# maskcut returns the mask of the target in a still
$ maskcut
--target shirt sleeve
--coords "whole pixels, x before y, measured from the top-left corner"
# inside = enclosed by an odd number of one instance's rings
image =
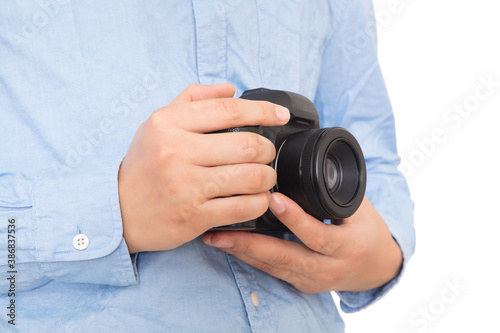
[[[400,159],[397,152],[394,117],[377,58],[376,24],[371,0],[342,0],[335,3],[335,16],[332,36],[325,49],[320,79],[315,99],[315,104],[323,120],[322,127],[341,126],[349,130],[358,140],[365,156],[367,168],[367,183],[366,196],[384,219],[403,253],[403,268],[398,276],[383,286],[364,292],[338,292],[343,312],[354,312],[366,307],[384,296],[399,280],[409,259],[414,252],[415,244],[415,234],[413,226],[413,205],[405,178],[398,170]]]
[[[2,222],[0,252],[1,257],[8,258],[9,254],[12,261],[3,260],[0,267],[3,272],[11,271],[16,272],[17,291],[33,289],[52,280],[77,283],[105,284],[119,286],[137,284],[137,274],[134,262],[136,257],[130,256],[122,235],[123,231],[118,196],[117,172],[119,166],[113,167],[99,165],[100,161],[93,161],[91,165],[83,164],[77,168],[70,168],[54,164],[54,167],[30,180],[18,173],[0,173],[0,218]],[[8,281],[4,279],[0,283],[0,288],[5,291],[9,289],[7,285]],[[78,237],[85,237],[86,244],[78,244]]]

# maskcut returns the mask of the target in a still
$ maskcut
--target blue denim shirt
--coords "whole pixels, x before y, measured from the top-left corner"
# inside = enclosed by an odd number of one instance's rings
[[[139,125],[155,110],[166,105],[191,83],[210,84],[229,81],[236,86],[237,96],[247,89],[262,87],[298,92],[314,101],[324,127],[343,126],[356,136],[364,150],[368,173],[367,196],[384,218],[403,252],[405,264],[414,251],[413,207],[405,180],[399,172],[393,115],[378,63],[372,3],[368,0],[294,1],[195,0],[191,1],[94,1],[42,0],[3,2],[0,12],[0,226],[0,331],[41,332],[165,332],[343,332],[344,325],[330,294],[304,294],[285,283],[240,261],[234,257],[202,243],[199,237],[174,250],[130,255],[124,242],[117,187],[118,168]],[[386,285],[366,292],[339,292],[340,304],[345,312],[358,311],[382,297],[398,280],[400,275]],[[252,301],[252,293],[259,298],[258,307]],[[11,304],[15,305],[13,322]]]

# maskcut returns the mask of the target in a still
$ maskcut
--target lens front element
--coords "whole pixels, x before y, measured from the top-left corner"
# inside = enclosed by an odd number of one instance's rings
[[[316,129],[295,133],[289,136],[280,148],[275,165],[277,173],[277,190],[288,196],[300,205],[309,214],[319,219],[333,219],[349,217],[355,212],[361,203],[364,196],[366,185],[366,168],[364,158],[360,146],[354,137],[345,129],[338,127],[330,128]]]
[[[341,170],[335,157],[329,154],[325,159],[324,176],[328,191],[331,195],[335,193],[340,183],[341,175]]]

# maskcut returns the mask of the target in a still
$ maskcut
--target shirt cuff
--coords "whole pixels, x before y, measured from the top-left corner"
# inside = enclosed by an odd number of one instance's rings
[[[124,240],[118,193],[118,167],[106,167],[102,165],[95,165],[54,173],[55,168],[35,180],[32,191],[33,207],[32,229],[34,234],[35,250],[34,255],[43,272],[47,277],[61,281],[70,282],[105,284],[123,286],[137,283],[137,270],[134,264],[135,256],[131,257]],[[87,243],[80,247],[75,240],[78,235],[84,235]]]
[[[130,255],[123,238],[118,248],[110,254],[101,258],[89,260],[62,262],[49,262],[40,264],[42,270],[45,276],[62,282],[79,283],[106,284],[116,286],[127,286],[137,284],[139,280],[136,262],[137,254]]]

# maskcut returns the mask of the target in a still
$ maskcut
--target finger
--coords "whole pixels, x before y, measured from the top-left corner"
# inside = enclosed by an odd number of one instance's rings
[[[259,134],[246,132],[233,132],[231,133],[197,134],[196,135],[193,145],[198,153],[190,153],[192,163],[202,166],[210,166],[234,164],[247,163],[254,163],[269,164],[275,157],[276,152],[274,144],[270,140]]]
[[[265,101],[254,101],[236,98],[219,98],[185,104],[177,104],[170,108],[159,109],[162,110],[169,110],[167,117],[178,126],[192,132],[203,133],[207,133],[235,127],[248,126],[278,126],[283,125],[289,121],[290,114],[287,108]]]
[[[212,199],[204,202],[198,206],[200,214],[204,217],[205,223],[205,230],[215,227],[243,222],[255,219],[264,214],[267,210],[269,205],[268,196],[264,193],[260,193],[258,194],[244,195]]]
[[[203,241],[208,245],[223,249],[235,254],[243,254],[254,259],[260,263],[258,268],[270,273],[274,269],[286,270],[309,277],[320,268],[320,261],[324,259],[323,256],[315,252],[296,242],[284,240],[269,236],[255,233],[230,231],[218,231],[203,237]]]
[[[309,293],[313,293],[316,291],[309,287],[312,283],[312,280],[308,277],[298,273],[270,265],[267,263],[254,258],[243,253],[238,252],[227,249],[220,249],[233,255],[243,261],[250,265],[275,277],[288,283],[297,289],[304,292]]]
[[[231,196],[235,195],[263,193],[271,189],[276,184],[276,171],[268,165],[252,163],[250,164],[239,164],[223,166],[219,166],[208,168],[204,168],[194,176],[198,181],[205,197],[210,199],[214,198]]]
[[[331,225],[327,225],[308,214],[297,204],[292,200],[280,193],[274,193],[271,195],[270,204],[270,208],[274,215],[285,225],[309,248],[319,253],[335,257],[335,253],[349,238],[347,234],[341,226]]]
[[[170,104],[172,105],[177,104],[204,100],[211,99],[230,97],[234,96],[235,92],[234,86],[229,83],[221,83],[219,84],[211,85],[193,84],[189,86],[176,97]]]

